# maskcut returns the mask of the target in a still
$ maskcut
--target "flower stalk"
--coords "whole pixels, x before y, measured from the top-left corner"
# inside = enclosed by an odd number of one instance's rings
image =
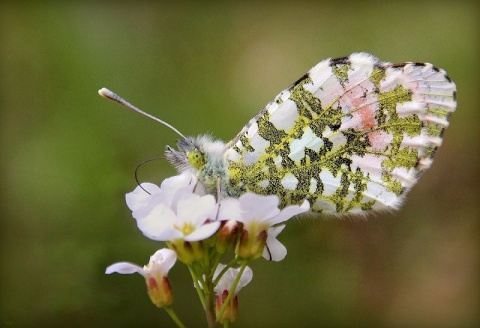
[[[205,289],[205,304],[204,308],[206,315],[207,324],[209,328],[213,328],[216,327],[216,321],[214,303],[215,298],[214,293],[213,291],[214,287],[211,280],[207,278]]]
[[[153,184],[142,184],[126,196],[127,204],[132,211],[132,215],[143,235],[151,239],[165,242],[168,248],[161,249],[152,256],[148,265],[143,268],[127,262],[116,263],[107,268],[106,273],[139,273],[145,278],[148,294],[154,305],[165,310],[178,327],[185,327],[172,308],[174,297],[168,277],[168,272],[177,260],[186,265],[192,277],[197,294],[204,310],[208,327],[213,328],[219,323],[227,327],[237,319],[238,311],[238,292],[251,281],[253,274],[247,264],[262,256],[268,260],[281,261],[287,253],[286,249],[276,238],[285,226],[279,224],[310,209],[307,201],[300,206],[289,206],[280,210],[277,196],[264,196],[247,193],[237,198],[228,198],[218,201],[211,195],[196,194],[198,182],[194,176],[185,174],[164,180],[159,187]],[[234,256],[226,265],[221,264],[223,258]]]
[[[164,308],[165,310],[171,318],[179,328],[185,328],[185,326],[182,322],[178,317],[172,308],[168,306]]]

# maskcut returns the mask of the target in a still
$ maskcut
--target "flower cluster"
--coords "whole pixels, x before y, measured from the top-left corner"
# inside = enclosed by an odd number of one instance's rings
[[[177,259],[188,266],[198,293],[207,315],[208,326],[212,326],[217,322],[223,323],[236,321],[238,306],[237,295],[240,289],[249,283],[252,278],[252,272],[247,263],[262,256],[268,260],[279,261],[286,256],[287,250],[277,239],[278,234],[284,229],[285,225],[279,225],[294,216],[308,211],[310,206],[306,200],[301,206],[294,205],[279,209],[279,200],[277,196],[268,196],[246,193],[238,198],[215,199],[213,195],[205,194],[202,186],[193,175],[185,173],[164,180],[160,186],[144,182],[132,192],[126,195],[126,201],[141,232],[150,239],[165,242],[168,248],[160,250],[152,256],[148,265],[143,268],[125,262],[117,263],[107,268],[106,273],[139,273],[146,278],[148,292],[152,301],[156,306],[166,308],[168,312],[173,301],[173,295],[167,276],[168,272]],[[233,259],[226,266],[220,263],[225,256],[233,253]],[[182,326],[180,321],[169,312],[178,325]]]

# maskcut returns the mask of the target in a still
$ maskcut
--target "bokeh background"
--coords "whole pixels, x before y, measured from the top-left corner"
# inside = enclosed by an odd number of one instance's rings
[[[79,326],[174,326],[167,315],[150,304],[141,276],[104,275],[105,266],[124,259],[142,265],[163,244],[143,238],[124,202],[124,194],[136,188],[133,171],[139,161],[161,155],[166,144],[173,144],[177,136],[166,128],[98,97],[97,89],[107,86],[143,109],[167,121],[189,136],[207,132],[228,141],[272,98],[323,58],[345,56],[356,51],[367,51],[388,62],[427,61],[445,69],[458,86],[458,107],[432,168],[420,180],[400,212],[378,215],[365,220],[307,220],[290,222],[280,237],[290,252],[285,260],[276,264],[261,260],[253,262],[254,280],[240,295],[239,327],[344,326],[371,327],[473,327],[479,323],[479,118],[479,8],[475,1],[366,2],[362,1],[292,2],[118,2],[2,1],[0,7],[0,113],[1,117],[0,326],[72,327]],[[170,274],[176,298],[175,309],[189,327],[204,326],[205,320],[186,268],[177,264]],[[164,160],[141,166],[140,180],[159,182],[175,172]]]

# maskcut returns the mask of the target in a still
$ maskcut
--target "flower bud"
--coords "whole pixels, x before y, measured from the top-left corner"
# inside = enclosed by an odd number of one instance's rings
[[[237,246],[236,253],[239,257],[246,259],[255,259],[261,257],[263,253],[264,248],[266,244],[267,236],[267,228],[264,228],[263,225],[253,224],[248,224],[248,230],[246,225],[243,230],[241,235],[240,240]]]
[[[237,221],[233,220],[223,221],[219,231],[217,234],[218,237],[216,245],[216,249],[219,254],[223,254],[232,248],[236,241],[238,232],[241,228]]]
[[[237,318],[238,314],[238,299],[237,295],[234,295],[227,305],[223,314],[221,318],[216,317],[218,321],[221,325],[227,321],[231,322],[235,322]],[[221,309],[228,296],[228,291],[224,290],[221,294],[216,295],[216,300],[215,298],[216,306],[215,310],[218,317]]]
[[[146,278],[147,292],[153,304],[160,308],[167,306],[170,306],[173,302],[173,295],[169,281],[168,277],[157,274],[147,277]]]
[[[171,249],[175,251],[178,259],[182,262],[188,265],[203,258],[204,254],[204,250],[203,245],[201,241],[195,242],[188,242],[181,239],[176,239],[169,243],[167,243]]]

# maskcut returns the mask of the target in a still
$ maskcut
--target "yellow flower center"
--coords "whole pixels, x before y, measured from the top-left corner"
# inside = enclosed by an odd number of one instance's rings
[[[183,235],[186,236],[190,234],[195,230],[195,226],[191,223],[189,222],[187,223],[186,223],[181,227],[174,225],[174,228],[179,231],[182,232]]]

